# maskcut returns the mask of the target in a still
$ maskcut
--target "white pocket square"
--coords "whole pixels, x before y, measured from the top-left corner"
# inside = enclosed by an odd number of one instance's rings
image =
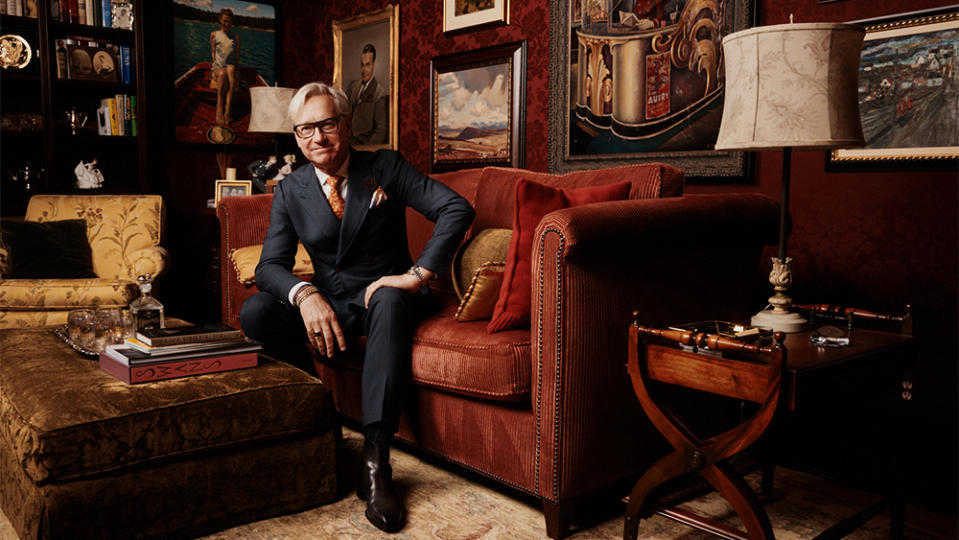
[[[372,196],[370,205],[370,209],[374,208],[378,206],[383,202],[387,200],[388,198],[385,192],[382,187],[378,187]]]

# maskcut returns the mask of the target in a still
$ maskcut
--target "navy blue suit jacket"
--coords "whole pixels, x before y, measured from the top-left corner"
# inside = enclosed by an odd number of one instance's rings
[[[406,235],[406,207],[412,207],[435,223],[433,234],[416,263],[436,273],[444,273],[452,255],[476,214],[468,201],[443,184],[420,173],[397,152],[389,150],[370,152],[351,150],[345,212],[341,222],[334,216],[311,163],[300,167],[281,181],[274,192],[269,226],[255,277],[258,288],[286,301],[290,289],[301,280],[291,273],[298,241],[303,243],[312,261],[315,273],[312,281],[339,314],[346,304],[363,305],[363,296],[368,285],[382,276],[404,273],[412,265]],[[383,188],[388,198],[373,209],[369,207],[376,188]]]

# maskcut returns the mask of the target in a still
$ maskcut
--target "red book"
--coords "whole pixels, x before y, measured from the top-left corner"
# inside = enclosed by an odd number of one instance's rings
[[[146,362],[131,362],[122,354],[118,353],[116,349],[109,348],[100,354],[100,368],[120,380],[129,384],[134,384],[164,380],[217,372],[255,367],[258,362],[258,355],[256,351],[239,352],[168,360],[164,359]]]
[[[68,22],[75,23],[79,23],[79,9],[78,0],[69,0],[68,4],[69,8],[69,17]]]

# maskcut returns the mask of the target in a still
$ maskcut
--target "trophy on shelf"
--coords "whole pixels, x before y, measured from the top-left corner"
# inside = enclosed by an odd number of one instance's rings
[[[88,118],[86,113],[76,110],[76,106],[65,112],[67,123],[70,128],[72,135],[77,135],[79,129],[83,128]]]

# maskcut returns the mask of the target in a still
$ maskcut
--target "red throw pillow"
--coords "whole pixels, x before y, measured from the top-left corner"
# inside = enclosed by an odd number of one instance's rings
[[[529,325],[531,316],[531,278],[533,237],[536,227],[545,215],[555,210],[596,202],[628,199],[630,182],[626,182],[576,189],[555,188],[520,178],[516,185],[516,196],[512,235],[507,255],[503,281],[497,303],[486,331],[491,333]]]

